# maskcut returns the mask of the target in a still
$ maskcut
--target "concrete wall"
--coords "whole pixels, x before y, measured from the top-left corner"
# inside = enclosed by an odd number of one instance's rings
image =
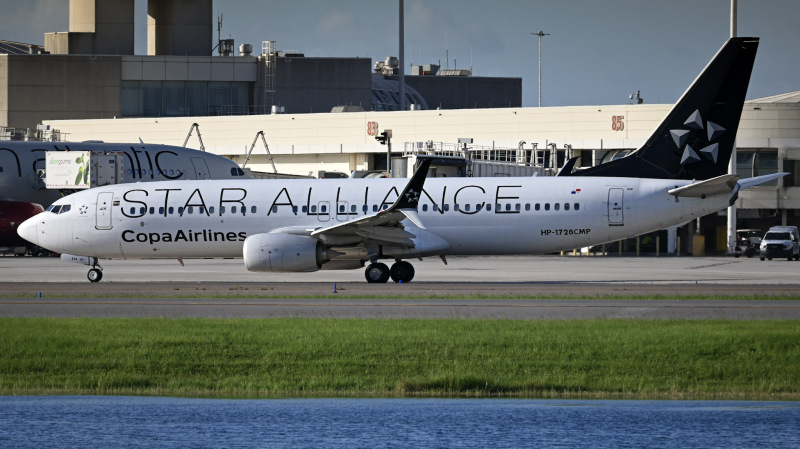
[[[70,0],[70,31],[66,33],[45,33],[45,48],[52,54],[83,54],[132,55],[134,51],[134,0]]]
[[[259,81],[256,85],[256,104],[265,104],[268,108],[272,104],[285,106],[285,113],[306,113],[329,112],[336,105],[356,105],[369,109],[371,101],[371,60],[363,58],[277,58],[277,66],[275,80],[276,91],[273,103],[269,104],[269,98],[264,103],[263,82],[264,63],[259,63]]]
[[[191,80],[204,81],[240,81],[255,82],[257,78],[257,58],[252,56],[248,57],[228,57],[144,56],[123,56],[122,62],[121,80],[162,80],[187,81]]]
[[[8,104],[8,55],[0,55],[0,126],[8,126],[8,115],[9,111]]]
[[[406,84],[417,90],[425,99],[432,110],[438,107],[445,109],[460,109],[510,107],[522,107],[522,78],[471,77],[451,76],[405,76]],[[399,77],[389,77],[394,80]]]
[[[211,0],[148,0],[148,55],[208,56],[216,43],[213,40],[213,5]]]
[[[6,121],[0,125],[18,128],[34,128],[45,119],[111,118],[120,114],[121,83],[120,70],[121,65],[119,57],[54,55],[8,55],[0,56],[0,60],[4,60],[7,67],[6,76],[0,78],[0,91],[7,96]]]

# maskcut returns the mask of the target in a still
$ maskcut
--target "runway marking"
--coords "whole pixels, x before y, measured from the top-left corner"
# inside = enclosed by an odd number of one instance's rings
[[[173,306],[204,306],[275,307],[279,306],[304,307],[457,307],[480,308],[613,308],[678,309],[682,308],[701,309],[799,309],[800,305],[698,305],[684,304],[680,305],[648,304],[609,304],[605,305],[587,304],[465,304],[461,303],[453,304],[371,303],[282,303],[278,302],[270,303],[184,303],[162,302],[157,303],[147,302],[90,302],[26,301],[22,302],[0,302],[0,305],[120,305]]]

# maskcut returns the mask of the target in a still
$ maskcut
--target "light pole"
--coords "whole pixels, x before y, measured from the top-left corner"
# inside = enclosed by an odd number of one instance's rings
[[[536,33],[530,33],[530,34],[538,36],[538,42],[539,46],[538,51],[539,51],[538,56],[538,61],[539,65],[538,70],[538,106],[541,107],[541,47],[542,37],[545,36],[550,35],[549,33],[545,33],[540,30]]]

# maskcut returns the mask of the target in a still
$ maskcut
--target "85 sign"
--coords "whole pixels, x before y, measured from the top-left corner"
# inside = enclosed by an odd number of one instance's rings
[[[612,116],[612,122],[611,129],[614,131],[620,131],[624,130],[624,116],[620,115],[614,115],[616,116]]]

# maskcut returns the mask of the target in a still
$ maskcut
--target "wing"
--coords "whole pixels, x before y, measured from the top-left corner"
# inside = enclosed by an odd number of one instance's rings
[[[421,223],[416,213],[419,200],[428,171],[433,159],[425,157],[416,171],[395,202],[388,208],[373,214],[364,216],[354,220],[314,230],[310,235],[318,237],[335,244],[354,244],[370,240],[380,244],[390,244],[408,247],[414,247],[413,239],[417,236],[405,230],[402,221],[409,219],[420,228],[424,228]]]

